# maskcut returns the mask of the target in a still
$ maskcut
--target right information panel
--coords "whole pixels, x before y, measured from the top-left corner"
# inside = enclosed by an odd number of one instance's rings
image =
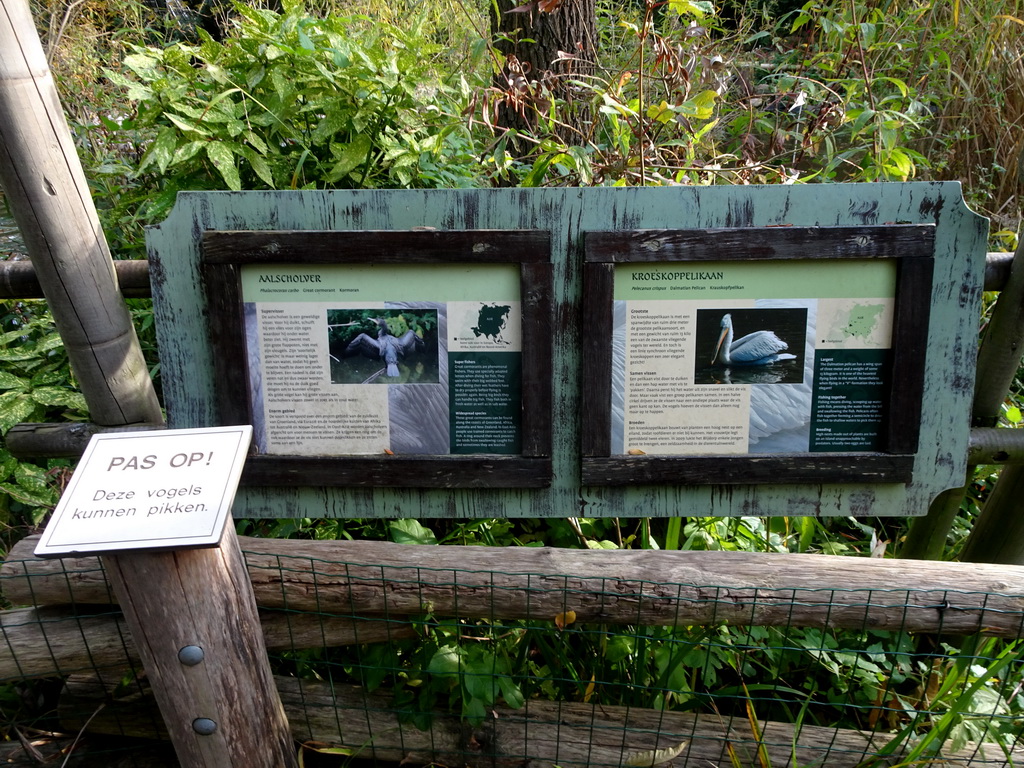
[[[587,233],[584,290],[584,427],[582,433],[582,478],[586,485],[674,484],[683,485],[910,482],[918,447],[933,268],[933,227],[895,224],[883,226],[614,231]]]
[[[668,455],[875,451],[885,450],[884,428],[891,384],[891,353],[898,264],[890,259],[829,261],[803,260],[780,261],[620,264],[614,268],[611,453]]]

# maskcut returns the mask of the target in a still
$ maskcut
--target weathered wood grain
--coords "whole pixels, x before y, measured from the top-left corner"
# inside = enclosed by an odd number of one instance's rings
[[[0,612],[0,627],[6,644],[0,646],[0,680],[16,680],[64,675],[112,667],[124,667],[141,657],[119,611],[109,610],[92,613],[65,606],[45,606],[40,608],[21,608]],[[411,624],[374,617],[361,619],[325,615],[262,611],[259,617],[266,647],[270,651],[384,642],[413,636],[415,630]]]
[[[802,226],[710,228],[704,230],[650,229],[631,231],[596,231],[586,233],[586,261],[620,263],[659,261],[715,261],[734,253],[742,253],[744,260],[823,258],[891,258],[897,256],[930,256],[933,248],[934,225],[891,224],[878,226]]]
[[[9,299],[20,299],[43,298],[44,294],[34,264],[30,261],[8,261],[0,262],[0,298]],[[148,260],[135,260],[127,261],[121,260],[113,262],[119,291],[126,298],[147,298],[151,295]]]
[[[494,707],[484,723],[473,727],[460,718],[436,712],[428,729],[422,731],[398,717],[386,692],[367,694],[357,688],[279,677],[275,679],[296,741],[350,747],[358,758],[413,765],[464,765],[468,768],[520,768],[524,765],[587,768],[598,766],[621,767],[654,750],[674,751],[682,745],[677,757],[660,764],[679,768],[732,765],[730,747],[742,767],[826,765],[830,768],[856,768],[883,747],[891,738],[887,734],[824,727],[760,721],[761,740],[768,762],[760,761],[757,742],[746,717],[657,711],[635,707],[529,700],[524,708]],[[98,700],[109,702],[89,725],[89,731],[158,738],[162,735],[143,692],[133,692],[126,705],[109,699],[110,687],[95,679],[70,679],[60,703],[62,725],[68,729],[80,728]],[[943,766],[1012,766],[1024,759],[1024,748],[1005,755],[994,744],[981,748],[973,743],[943,755]],[[877,764],[892,765],[899,761],[898,754]]]
[[[914,462],[914,456],[871,453],[795,453],[775,455],[761,454],[748,456],[722,455],[663,456],[653,455],[587,457],[582,460],[582,480],[584,485],[608,485],[617,486],[651,484],[676,484],[699,485],[714,477],[718,484],[775,484],[781,476],[791,482],[810,483],[906,483],[911,481]]]
[[[430,226],[440,231],[476,229],[537,229],[550,231],[553,273],[552,480],[549,487],[521,489],[243,486],[237,498],[236,514],[242,517],[304,516],[319,517],[393,517],[396,510],[409,517],[555,517],[584,512],[589,516],[729,515],[921,515],[937,492],[962,483],[965,466],[987,228],[983,220],[968,210],[955,183],[912,183],[908,184],[626,189],[366,190],[309,192],[182,193],[170,218],[147,233],[166,402],[172,425],[186,427],[217,424],[217,374],[205,316],[197,232],[259,228],[268,230],[401,231]],[[934,229],[934,272],[921,430],[912,483],[834,483],[746,485],[581,486],[582,393],[591,383],[581,379],[590,320],[581,309],[584,238],[587,232],[755,227],[769,231],[805,227],[890,227],[889,221]]]
[[[185,765],[212,768],[288,768],[297,764],[284,712],[272,680],[254,599],[233,526],[227,525],[219,547],[162,552],[128,552],[101,558],[162,712],[179,760]],[[205,656],[193,666],[179,659],[179,651],[187,646],[198,646]],[[210,719],[215,724],[211,733],[193,727],[198,719]]]
[[[26,244],[37,277],[60,332],[72,369],[95,422],[107,425],[162,422],[163,417],[130,316],[118,289],[114,268],[83,171],[66,122],[29,7],[25,0],[4,0],[0,18],[0,118],[0,184]]]
[[[516,548],[404,546],[383,542],[305,541],[243,538],[242,542],[255,595],[260,607],[375,615],[433,613],[437,615],[546,621],[571,608],[583,623],[674,625],[730,623],[742,625],[799,626],[939,632],[961,634],[980,632],[1007,637],[1024,637],[1024,567],[907,561],[815,555],[715,552],[617,551]],[[103,603],[111,601],[103,572],[92,558],[41,560],[32,556],[33,539],[15,546],[0,571],[5,596],[14,602]]]
[[[414,231],[357,231],[340,233],[336,231],[207,231],[202,234],[203,259],[212,264],[253,263],[390,263],[534,263],[548,260],[550,231],[495,229],[468,231],[424,230]]]

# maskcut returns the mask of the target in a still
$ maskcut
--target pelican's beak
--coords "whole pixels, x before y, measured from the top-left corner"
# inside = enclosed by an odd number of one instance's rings
[[[716,345],[715,352],[711,364],[714,365],[717,360],[728,331],[727,329],[723,328],[720,334],[719,340]]]

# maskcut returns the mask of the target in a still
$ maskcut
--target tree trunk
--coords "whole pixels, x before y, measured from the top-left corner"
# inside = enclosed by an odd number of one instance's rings
[[[550,111],[553,100],[560,103],[556,113],[559,124],[558,135],[569,144],[578,144],[588,133],[589,112],[587,97],[577,99],[574,95],[577,90],[570,81],[576,78],[585,78],[593,72],[596,55],[596,17],[594,0],[543,0],[522,5],[518,0],[496,0],[491,6],[491,30],[496,40],[495,47],[504,57],[502,69],[495,77],[495,87],[507,95],[497,111],[497,126],[530,132],[535,130],[541,117]]]

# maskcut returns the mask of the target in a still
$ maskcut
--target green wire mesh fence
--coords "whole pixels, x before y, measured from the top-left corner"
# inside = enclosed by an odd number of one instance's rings
[[[295,739],[308,751],[382,763],[488,766],[719,766],[1024,765],[1024,625],[1024,568],[738,553],[606,553],[278,541],[243,541],[277,683]],[[127,632],[114,609],[99,560],[34,561],[16,547],[0,574],[0,590],[13,603],[35,605],[3,613],[2,673],[8,681],[45,680],[48,711],[32,715],[67,730],[159,739],[163,729]],[[695,580],[698,570],[721,578]],[[978,573],[989,588],[976,589]]]

